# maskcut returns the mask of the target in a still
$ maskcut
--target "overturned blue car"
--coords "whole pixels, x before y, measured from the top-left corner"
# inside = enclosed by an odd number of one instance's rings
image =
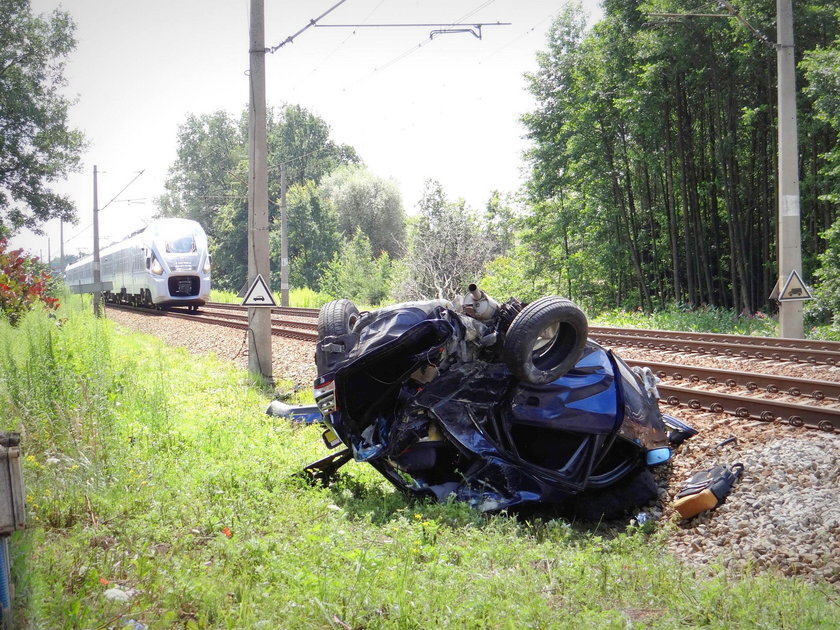
[[[371,465],[399,489],[415,497],[464,501],[485,512],[538,504],[582,504],[620,486],[620,495],[638,503],[646,500],[638,486],[656,495],[649,467],[670,459],[669,426],[659,410],[653,374],[632,370],[620,358],[587,338],[588,326],[584,313],[568,299],[546,296],[527,305],[513,298],[501,305],[472,284],[464,297],[455,302],[440,300],[409,302],[362,313],[347,299],[332,301],[320,310],[316,365],[315,398],[325,426],[324,440],[329,447],[344,449],[306,468],[312,477],[325,481],[343,464],[351,459]],[[613,512],[630,507],[625,501],[611,502]]]

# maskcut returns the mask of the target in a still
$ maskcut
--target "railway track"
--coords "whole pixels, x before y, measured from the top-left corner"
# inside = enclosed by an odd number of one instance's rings
[[[237,305],[207,305],[198,311],[188,311],[184,309],[175,308],[163,311],[157,311],[146,309],[139,309],[131,306],[107,304],[107,308],[114,308],[156,316],[161,316],[188,320],[194,322],[221,326],[234,329],[245,330],[249,328],[247,309]],[[318,338],[317,329],[317,322],[282,319],[282,311],[293,311],[297,309],[281,309],[281,315],[276,318],[272,307],[271,334],[303,341],[315,342]]]
[[[312,308],[284,307],[271,307],[272,315],[284,315],[305,318],[312,318],[317,319],[320,309]],[[236,304],[208,302],[203,308],[214,310],[225,310],[234,312],[239,311],[247,311],[247,307]]]
[[[633,348],[667,354],[668,362],[622,358],[631,366],[650,367],[660,380],[659,391],[663,410],[680,407],[717,414],[730,414],[742,419],[770,424],[781,423],[797,427],[803,426],[829,432],[840,431],[840,382],[792,377],[778,373],[778,366],[799,364],[829,370],[840,364],[840,343],[832,342],[699,333],[615,328],[590,326],[590,337],[606,347]],[[317,309],[272,307],[271,334],[314,343],[317,339]],[[243,330],[248,328],[247,308],[233,304],[209,303],[196,313],[175,309],[150,313]],[[745,371],[740,363],[738,368],[704,367],[681,362],[681,358],[703,356],[746,360],[755,366],[755,371]]]
[[[589,328],[589,336],[603,345],[623,347],[635,347],[644,349],[679,352],[689,354],[706,354],[714,356],[723,356],[809,363],[813,364],[840,365],[840,342],[816,342],[808,340],[781,339],[747,336],[691,333],[653,330],[594,327]]]

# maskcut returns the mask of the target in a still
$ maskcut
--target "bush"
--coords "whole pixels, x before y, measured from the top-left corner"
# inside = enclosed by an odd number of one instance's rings
[[[353,239],[344,241],[340,249],[326,269],[321,281],[322,291],[334,298],[347,298],[359,303],[375,305],[383,302],[388,295],[392,270],[391,258],[382,250],[378,258],[374,257],[369,239],[361,231],[357,231]]]
[[[823,326],[825,331],[830,333],[834,336],[840,334],[840,275],[838,271],[840,267],[840,220],[836,220],[834,224],[820,235],[826,240],[826,250],[818,256],[821,267],[814,272],[817,283],[814,292],[815,301],[806,305],[806,316],[809,324],[815,326]]]
[[[55,310],[60,302],[55,295],[56,287],[47,267],[36,258],[25,257],[21,249],[7,251],[7,239],[0,239],[0,311],[12,326],[16,326],[22,317],[40,302],[48,308]]]

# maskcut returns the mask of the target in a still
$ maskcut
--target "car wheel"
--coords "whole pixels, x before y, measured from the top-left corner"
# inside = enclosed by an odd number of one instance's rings
[[[330,336],[340,336],[349,333],[359,318],[359,311],[355,305],[348,299],[339,299],[328,303],[321,307],[318,320],[318,327],[319,339],[323,339]]]
[[[502,354],[502,358],[516,377],[525,382],[535,384],[544,384],[552,382],[570,370],[577,362],[586,344],[588,329],[586,316],[579,307],[569,300],[558,297],[544,297],[528,305],[516,316],[506,334]]]

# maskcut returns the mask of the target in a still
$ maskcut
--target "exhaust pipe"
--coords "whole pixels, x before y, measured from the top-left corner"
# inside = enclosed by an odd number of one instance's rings
[[[479,320],[484,321],[490,320],[498,314],[499,304],[492,298],[487,295],[484,291],[479,289],[476,284],[473,283],[468,286],[468,291],[463,300],[463,306],[464,314]]]

